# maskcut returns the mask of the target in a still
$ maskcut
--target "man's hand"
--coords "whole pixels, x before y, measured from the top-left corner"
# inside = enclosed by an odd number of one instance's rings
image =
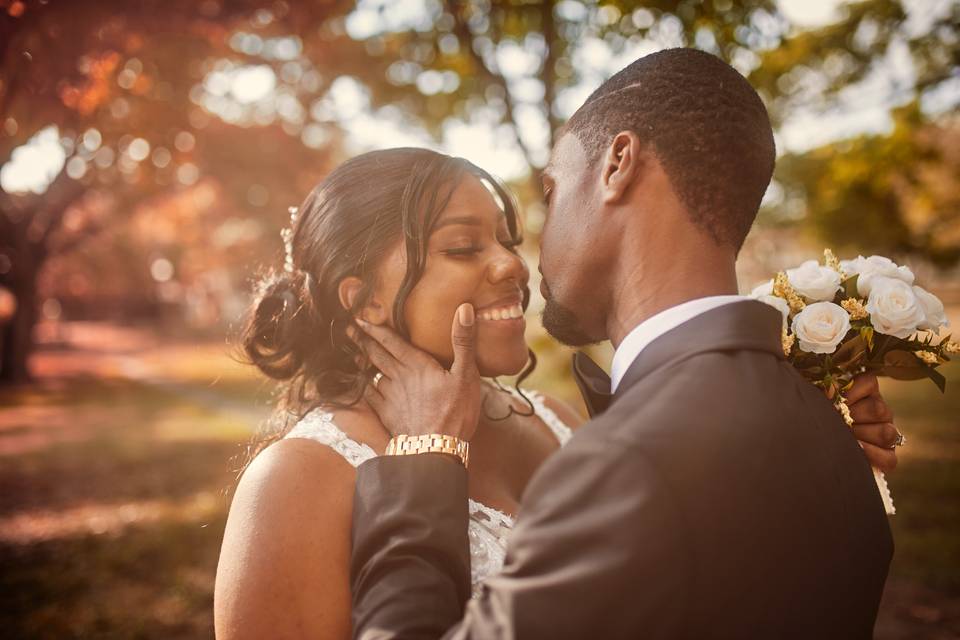
[[[358,320],[360,326],[367,335],[359,337],[372,362],[382,374],[377,383],[369,385],[365,397],[392,436],[401,435],[447,434],[468,441],[473,437],[479,418],[481,402],[481,388],[475,353],[476,331],[474,310],[471,304],[463,304],[458,308],[454,318],[452,333],[454,360],[451,368],[448,372],[433,357],[411,345],[389,328],[377,326]]]
[[[854,421],[853,432],[860,443],[871,465],[886,473],[893,471],[897,465],[897,457],[895,445],[899,433],[893,423],[893,413],[880,394],[877,376],[870,374],[861,374],[855,378],[852,386],[844,394]]]

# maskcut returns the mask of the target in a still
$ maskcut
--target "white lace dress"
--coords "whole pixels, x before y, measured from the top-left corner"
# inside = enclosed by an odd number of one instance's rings
[[[514,520],[510,515],[471,499],[469,503],[470,520],[468,528],[471,556],[471,579],[474,597],[478,594],[480,582],[501,569],[505,558],[507,538],[514,525]],[[284,438],[305,438],[329,446],[355,467],[378,455],[370,446],[352,440],[335,425],[332,413],[317,409],[304,416]],[[533,405],[538,418],[550,428],[562,446],[568,441],[572,433],[569,427],[544,403],[542,395],[536,392],[523,390]],[[513,395],[520,397],[512,389]]]

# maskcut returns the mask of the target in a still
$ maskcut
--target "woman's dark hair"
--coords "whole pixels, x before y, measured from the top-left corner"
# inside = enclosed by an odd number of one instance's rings
[[[295,420],[320,404],[338,407],[352,406],[360,401],[373,372],[364,351],[346,335],[356,313],[365,306],[373,290],[376,271],[387,254],[401,238],[405,247],[407,268],[392,311],[394,326],[402,336],[409,338],[404,312],[406,300],[422,275],[427,255],[427,243],[437,217],[464,176],[473,175],[492,189],[505,213],[511,239],[520,243],[522,232],[513,198],[496,178],[466,160],[419,148],[398,148],[365,153],[338,166],[307,197],[297,211],[288,241],[290,247],[286,267],[269,273],[257,286],[255,299],[242,336],[242,346],[248,360],[269,377],[282,382],[285,388],[269,433],[259,448],[283,435]],[[338,289],[343,278],[357,276],[364,284],[351,309],[342,308]],[[532,355],[517,384],[531,373],[537,359]],[[529,292],[524,284],[524,310],[529,302]]]

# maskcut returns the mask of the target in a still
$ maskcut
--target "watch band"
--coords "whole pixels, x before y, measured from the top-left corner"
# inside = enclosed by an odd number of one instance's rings
[[[416,436],[412,436],[401,434],[390,439],[386,449],[386,455],[408,455],[426,453],[443,453],[453,455],[461,461],[464,467],[468,467],[469,455],[469,442],[449,435],[441,434],[427,434]]]

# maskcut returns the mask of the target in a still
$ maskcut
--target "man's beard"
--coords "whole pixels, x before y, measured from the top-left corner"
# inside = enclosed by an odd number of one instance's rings
[[[593,338],[580,327],[580,323],[574,312],[556,301],[544,282],[545,296],[545,305],[542,315],[542,323],[546,331],[554,338],[563,344],[574,347],[597,343],[599,340]]]

